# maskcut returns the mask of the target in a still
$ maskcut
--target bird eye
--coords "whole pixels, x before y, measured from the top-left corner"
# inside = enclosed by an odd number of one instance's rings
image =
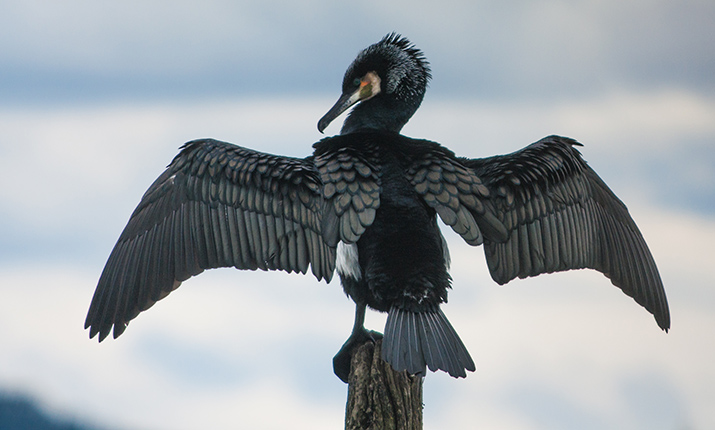
[[[355,78],[353,82],[353,84],[355,87],[359,87],[361,83],[361,79],[359,78]]]

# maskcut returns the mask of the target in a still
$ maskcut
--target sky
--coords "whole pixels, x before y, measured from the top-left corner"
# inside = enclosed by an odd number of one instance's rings
[[[315,124],[339,96],[343,73],[358,51],[395,30],[423,49],[434,75],[421,109],[403,131],[405,135],[436,140],[461,155],[475,158],[514,151],[551,133],[569,136],[583,142],[582,155],[627,205],[657,261],[670,303],[673,328],[665,335],[651,316],[596,271],[576,271],[514,281],[500,288],[490,279],[482,251],[444,229],[452,254],[453,290],[443,308],[475,360],[478,370],[460,381],[442,373],[429,373],[424,381],[425,428],[701,430],[715,428],[715,272],[715,83],[715,3],[709,0],[489,1],[248,2],[244,1],[4,1],[0,21],[0,388],[0,392],[28,394],[50,413],[110,430],[279,429],[332,429],[342,427],[347,387],[332,374],[332,358],[350,333],[354,309],[335,279],[330,285],[308,276],[220,269],[199,275],[133,321],[121,338],[98,343],[83,330],[84,317],[106,258],[140,197],[187,140],[209,136],[269,153],[306,157],[320,137]],[[366,326],[381,331],[386,317],[370,312]],[[339,132],[338,120],[325,133]]]

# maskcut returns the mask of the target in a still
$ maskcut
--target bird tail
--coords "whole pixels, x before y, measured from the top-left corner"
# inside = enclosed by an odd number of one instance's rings
[[[475,371],[476,367],[466,348],[454,329],[441,310],[421,312],[413,312],[392,306],[388,314],[382,346],[382,359],[389,363],[397,371],[405,370],[412,374],[425,374],[427,366],[431,371],[442,370],[457,378],[466,376],[466,370]]]

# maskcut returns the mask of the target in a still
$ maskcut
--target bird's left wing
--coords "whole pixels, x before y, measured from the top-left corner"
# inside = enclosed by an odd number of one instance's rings
[[[523,278],[551,272],[582,268],[592,268],[604,273],[615,285],[654,315],[659,326],[666,331],[670,326],[670,318],[665,292],[654,260],[639,230],[625,206],[581,157],[575,146],[581,145],[572,139],[556,136],[549,136],[515,153],[481,159],[462,159],[463,163],[474,171],[489,189],[496,213],[509,231],[507,240],[485,237],[485,252],[491,275],[496,282],[503,284],[517,277]]]
[[[323,241],[321,230],[321,215],[324,203],[321,181],[311,158],[301,159],[270,155],[210,139],[188,142],[164,172],[145,193],[112,251],[98,283],[85,323],[85,328],[90,328],[90,338],[98,334],[100,341],[106,337],[114,325],[114,338],[121,334],[130,320],[178,287],[181,282],[210,268],[234,266],[239,269],[280,270],[305,273],[310,265],[313,273],[318,279],[330,280],[335,265],[335,247]]]

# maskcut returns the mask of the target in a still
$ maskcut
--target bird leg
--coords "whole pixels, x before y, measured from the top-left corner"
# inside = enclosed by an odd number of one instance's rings
[[[380,333],[375,331],[369,331],[364,328],[364,321],[366,310],[366,304],[362,303],[356,303],[356,311],[354,324],[352,332],[350,336],[343,345],[340,350],[333,359],[333,364],[334,372],[343,382],[348,383],[348,378],[350,373],[351,361],[354,352],[357,347],[369,341],[375,342],[384,336]]]

